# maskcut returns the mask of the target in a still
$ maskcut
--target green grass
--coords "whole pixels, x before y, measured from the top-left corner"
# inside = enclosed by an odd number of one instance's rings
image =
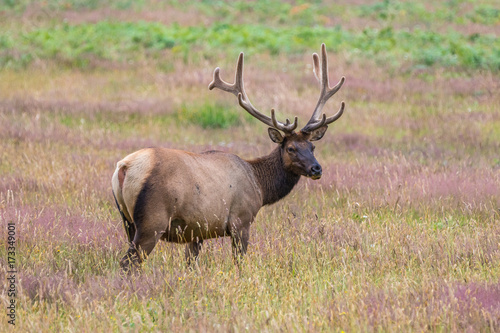
[[[242,113],[237,111],[234,107],[229,107],[225,105],[208,102],[200,105],[190,105],[192,106],[182,105],[181,108],[175,114],[179,121],[189,124],[195,124],[199,125],[203,128],[227,128],[241,124]]]
[[[144,5],[145,1],[117,0],[112,1],[96,0],[69,0],[65,1],[59,0],[50,0],[42,2],[30,0],[23,0],[17,1],[9,0],[5,0],[0,3],[0,10],[6,10],[19,13],[23,12],[29,7],[37,4],[51,10],[87,10],[96,9],[104,6],[111,5],[110,7],[121,10],[128,9],[139,8]]]
[[[347,52],[355,59],[374,59],[381,63],[387,63],[395,67],[408,62],[416,66],[434,66],[455,67],[467,69],[488,69],[496,72],[500,70],[500,43],[494,35],[475,34],[467,36],[455,32],[441,33],[417,29],[410,32],[394,30],[390,27],[381,29],[367,28],[360,32],[354,32],[337,27],[333,28],[321,27],[271,27],[263,25],[249,25],[215,24],[209,27],[196,26],[184,27],[177,25],[166,26],[156,23],[143,22],[129,23],[103,21],[95,24],[66,25],[58,25],[48,28],[35,29],[27,33],[15,34],[4,33],[0,35],[0,50],[3,54],[1,65],[5,67],[25,66],[36,59],[48,60],[52,59],[67,66],[84,68],[96,64],[98,60],[126,64],[131,61],[142,61],[151,60],[164,63],[164,51],[169,50],[186,60],[194,49],[211,59],[220,54],[220,50],[231,48],[232,55],[242,50],[250,54],[299,54],[315,47],[323,42],[329,46],[330,53]]]

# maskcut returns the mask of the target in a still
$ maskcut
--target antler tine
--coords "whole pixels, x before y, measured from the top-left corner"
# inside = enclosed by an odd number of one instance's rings
[[[275,111],[274,109],[271,109],[271,117],[273,124],[274,127],[285,132],[289,132],[289,133],[293,132],[296,128],[298,124],[298,118],[296,115],[293,123],[290,123],[290,121],[287,117],[285,124],[281,123],[276,120]]]
[[[250,102],[244,88],[243,77],[243,53],[240,53],[237,64],[235,78],[235,82],[231,84],[221,79],[220,74],[220,69],[218,66],[214,71],[213,81],[208,86],[209,89],[218,88],[224,91],[229,92],[238,97],[238,101],[241,107],[245,109],[250,114],[268,126],[273,127],[287,133],[291,133],[297,126],[297,116],[293,124],[287,119],[285,124],[284,124],[276,120],[274,109],[271,110],[271,118],[263,114],[254,107]]]
[[[321,72],[319,62],[319,57],[317,53],[313,53],[313,65],[314,63],[313,72],[314,74],[319,83],[321,83],[321,77],[320,79]]]
[[[342,77],[338,83],[331,89],[329,85],[328,70],[328,62],[325,43],[323,43],[321,47],[321,67],[319,57],[317,53],[313,53],[313,62],[314,66],[313,71],[315,76],[321,85],[321,91],[319,99],[315,109],[309,121],[301,130],[303,132],[308,133],[320,127],[336,121],[343,113],[345,106],[344,102],[341,103],[341,107],[337,113],[334,116],[326,118],[325,114],[320,118],[319,116],[326,102],[341,88],[345,81],[345,77]]]
[[[341,117],[344,111],[345,107],[345,103],[343,100],[339,109],[335,115],[326,119],[325,124],[329,124],[335,121]]]
[[[243,53],[240,53],[238,58],[237,67],[235,75],[235,83],[231,84],[221,79],[220,74],[220,67],[215,68],[212,82],[211,82],[208,87],[211,91],[214,88],[218,88],[224,91],[229,92],[237,96],[240,92],[244,93],[243,78]]]

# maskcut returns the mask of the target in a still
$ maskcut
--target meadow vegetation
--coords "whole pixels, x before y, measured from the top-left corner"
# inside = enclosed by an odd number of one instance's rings
[[[500,331],[500,13],[494,0],[419,1],[195,1],[136,1],[26,0],[0,2],[0,280],[7,278],[7,222],[16,224],[17,306],[16,330],[44,332],[255,331],[355,332],[360,331]],[[319,181],[302,180],[286,199],[260,211],[251,230],[249,253],[239,267],[233,264],[229,239],[207,241],[194,270],[185,266],[183,245],[160,243],[136,277],[123,278],[118,263],[127,248],[125,231],[112,197],[110,179],[117,161],[135,150],[150,146],[163,146],[199,152],[215,148],[249,158],[268,154],[274,147],[264,126],[244,113],[233,96],[207,89],[214,67],[221,66],[222,76],[231,78],[239,51],[245,52],[245,84],[253,104],[263,111],[275,108],[279,118],[299,116],[299,127],[308,120],[320,91],[312,73],[311,52],[317,52],[324,41],[329,53],[331,81],[346,75],[346,84],[325,108],[330,116],[344,99],[347,111],[317,144],[316,155],[325,172]],[[10,299],[5,289],[1,289],[0,304],[4,310]],[[6,316],[0,316],[0,331],[11,329]]]

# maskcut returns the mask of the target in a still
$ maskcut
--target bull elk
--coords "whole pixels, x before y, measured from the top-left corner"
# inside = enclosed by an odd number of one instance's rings
[[[251,160],[245,160],[235,155],[218,151],[208,151],[200,154],[180,150],[161,148],[147,148],[134,152],[118,162],[112,178],[112,187],[116,203],[124,221],[130,247],[119,263],[125,272],[140,265],[144,257],[150,254],[158,240],[187,244],[185,252],[188,262],[197,258],[203,241],[210,238],[231,236],[234,257],[238,258],[246,252],[249,239],[249,229],[256,215],[262,206],[274,203],[286,196],[298,182],[302,175],[316,180],[322,176],[322,168],[314,156],[314,146],[312,142],[322,138],[329,125],[342,116],[345,105],[342,101],[339,111],[333,116],[327,117],[322,111],[327,100],[339,90],[345,81],[344,76],[332,89],[329,85],[327,56],[325,45],[321,45],[321,64],[319,54],[313,53],[314,73],[321,86],[320,97],[309,121],[299,132],[295,132],[297,125],[297,116],[292,124],[288,118],[284,124],[276,119],[275,111],[271,108],[271,117],[259,112],[250,102],[243,85],[243,53],[239,54],[234,83],[230,84],[220,78],[220,69],[216,68],[209,89],[217,88],[235,95],[243,109],[269,127],[268,132],[271,140],[278,145],[269,155]]]

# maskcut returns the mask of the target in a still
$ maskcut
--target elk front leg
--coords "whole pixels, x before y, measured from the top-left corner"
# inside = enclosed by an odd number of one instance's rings
[[[203,240],[196,240],[186,245],[185,252],[186,259],[188,266],[190,266],[192,261],[196,261],[197,259],[202,246]]]

